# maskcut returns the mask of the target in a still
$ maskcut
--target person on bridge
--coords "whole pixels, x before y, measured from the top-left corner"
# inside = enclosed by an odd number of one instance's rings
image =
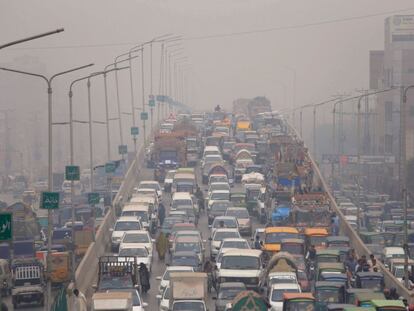
[[[87,303],[85,295],[82,293],[76,288],[73,290],[74,298],[74,311],[87,311]]]
[[[161,232],[158,237],[158,238],[156,242],[156,247],[160,261],[165,259],[165,254],[166,254],[169,242],[164,233],[162,232]]]
[[[161,204],[160,202],[158,210],[158,214],[160,225],[161,226],[162,226],[165,218],[166,212],[165,207],[162,202]]]
[[[150,283],[149,272],[145,264],[144,263],[140,263],[139,271],[140,281],[141,286],[143,293],[147,293],[150,288]]]

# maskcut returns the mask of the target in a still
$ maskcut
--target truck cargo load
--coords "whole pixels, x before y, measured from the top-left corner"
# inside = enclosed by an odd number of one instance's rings
[[[133,311],[132,304],[132,297],[131,293],[125,292],[110,292],[106,293],[95,293],[92,297],[92,311]]]

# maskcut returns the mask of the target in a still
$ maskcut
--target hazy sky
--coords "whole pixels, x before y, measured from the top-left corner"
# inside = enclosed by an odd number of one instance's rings
[[[131,45],[161,34],[173,32],[188,37],[263,29],[271,27],[291,26],[322,21],[379,13],[414,7],[412,0],[227,0],[118,0],[73,0],[69,1],[45,0],[38,1],[28,0],[0,1],[0,37],[3,42],[59,27],[66,27],[63,34],[31,42],[18,47],[55,47],[111,44],[105,47],[28,50],[2,50],[0,59],[6,61],[23,54],[32,54],[48,64],[48,71],[52,72],[93,61],[97,70],[112,60],[114,56],[126,51]],[[185,40],[184,45],[194,71],[194,84],[197,95],[193,104],[204,107],[217,104],[228,105],[235,97],[262,95],[268,96],[279,105],[283,99],[283,93],[286,88],[288,101],[291,97],[293,77],[292,67],[296,72],[297,104],[325,98],[339,91],[345,91],[368,86],[368,50],[383,48],[383,24],[384,16],[325,25],[247,35],[201,40]]]
[[[105,65],[112,62],[115,56],[125,52],[136,44],[166,33],[173,33],[184,37],[183,45],[192,67],[191,83],[192,97],[191,105],[196,109],[210,109],[217,104],[229,107],[235,98],[264,95],[270,98],[276,110],[292,106],[294,81],[296,75],[296,106],[321,101],[340,92],[351,92],[368,86],[369,50],[382,49],[384,44],[384,18],[394,14],[414,14],[414,4],[412,0],[206,0],[71,0],[0,0],[0,42],[6,42],[61,27],[66,28],[63,33],[0,51],[0,62],[21,69],[22,63],[13,63],[16,58],[28,55],[47,65],[47,74],[58,72],[72,67],[94,62],[94,68],[56,80],[54,119],[67,120],[67,89],[70,81],[93,71],[102,70]],[[21,83],[23,78],[0,72],[0,107],[16,101],[23,108],[45,110],[45,95],[40,83],[25,79],[26,87],[22,90]],[[367,15],[380,15],[370,17],[314,26],[300,27],[257,33],[205,39],[193,39],[198,37],[301,25]],[[94,115],[96,119],[103,120],[102,81],[94,82]],[[77,118],[84,119],[87,115],[85,86],[75,92]],[[122,73],[121,78],[121,98],[123,111],[130,109],[128,74]],[[154,89],[158,90],[158,77],[159,49],[154,47]],[[136,105],[142,104],[137,70],[135,78]],[[131,148],[131,140],[129,135],[130,117],[125,115],[129,124],[124,127],[124,133]],[[111,114],[116,113],[114,92],[111,86]],[[103,144],[103,128],[96,125],[99,138]],[[84,148],[87,144],[87,136],[79,134],[81,143]],[[115,139],[120,138],[115,129],[111,132]],[[147,80],[145,94],[150,94]],[[67,130],[61,129],[62,133],[67,134]]]

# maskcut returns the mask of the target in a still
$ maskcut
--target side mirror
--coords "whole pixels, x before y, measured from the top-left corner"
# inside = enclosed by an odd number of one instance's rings
[[[157,281],[161,281],[162,279],[162,277],[161,276],[157,276],[156,279]]]
[[[115,230],[113,228],[109,228],[109,231],[112,232]]]
[[[148,303],[144,302],[142,302],[142,306],[145,308],[148,307]],[[158,295],[157,296],[158,298]],[[160,295],[159,294],[159,296],[160,296]]]
[[[154,243],[157,241],[155,239],[151,239],[151,242]]]
[[[156,295],[156,299],[161,300],[162,299],[162,295]],[[145,307],[147,306],[144,306],[144,303],[143,306]]]
[[[211,229],[212,227],[212,225],[208,225],[208,228]]]

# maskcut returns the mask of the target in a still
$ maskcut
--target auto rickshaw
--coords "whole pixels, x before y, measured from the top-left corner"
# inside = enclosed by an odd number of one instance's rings
[[[355,294],[355,305],[363,307],[373,307],[372,300],[384,300],[386,299],[385,295],[381,292],[367,291],[369,292],[360,292]]]
[[[335,303],[343,303],[345,295],[345,287],[343,284],[335,282],[317,281],[314,286],[316,302],[315,305],[316,305],[315,310],[318,311],[325,311],[328,304]]]
[[[342,311],[346,308],[352,307],[356,307],[354,305],[348,304],[328,304],[326,310],[329,311]]]
[[[326,239],[326,246],[329,247],[335,248],[340,247],[349,247],[350,245],[350,239],[346,236],[328,236]]]
[[[288,252],[289,253],[293,255],[300,255],[304,256],[305,254],[305,243],[303,239],[296,239],[293,238],[289,239],[282,239],[281,242],[281,247],[280,251]]]
[[[10,269],[8,260],[4,259],[0,259],[0,274],[1,294],[2,296],[6,296],[10,294],[11,294],[12,284],[12,277]]]
[[[338,262],[336,263],[321,263],[317,266],[316,277],[317,275],[316,280],[320,280],[322,275],[322,273],[345,273],[346,271],[345,267],[343,263]]]
[[[406,308],[402,300],[372,300],[371,302],[377,311],[404,311],[407,309]]]
[[[314,311],[315,309],[315,299],[312,293],[284,293],[283,296],[283,311],[304,311],[302,310],[310,311]]]
[[[306,228],[304,231],[306,247],[308,249],[310,245],[314,245],[316,249],[321,249],[326,248],[326,239],[328,236],[328,230],[325,228]]]
[[[357,288],[368,288],[374,290],[374,291],[383,292],[385,286],[384,279],[384,275],[380,272],[357,272],[355,278],[355,284]]]
[[[316,264],[330,262],[340,262],[340,254],[339,250],[335,249],[318,249],[316,252]]]
[[[245,184],[246,194],[246,200],[247,208],[249,212],[250,215],[256,215],[256,217],[258,213],[257,208],[257,200],[261,193],[261,188],[263,187],[259,184]]]
[[[356,294],[359,293],[371,293],[372,291],[373,290],[362,288],[347,288],[345,294],[345,301],[347,304],[351,304],[356,305]]]
[[[340,261],[343,262],[345,261],[348,255],[351,248],[349,247],[329,247],[328,250],[334,249],[339,251]]]

